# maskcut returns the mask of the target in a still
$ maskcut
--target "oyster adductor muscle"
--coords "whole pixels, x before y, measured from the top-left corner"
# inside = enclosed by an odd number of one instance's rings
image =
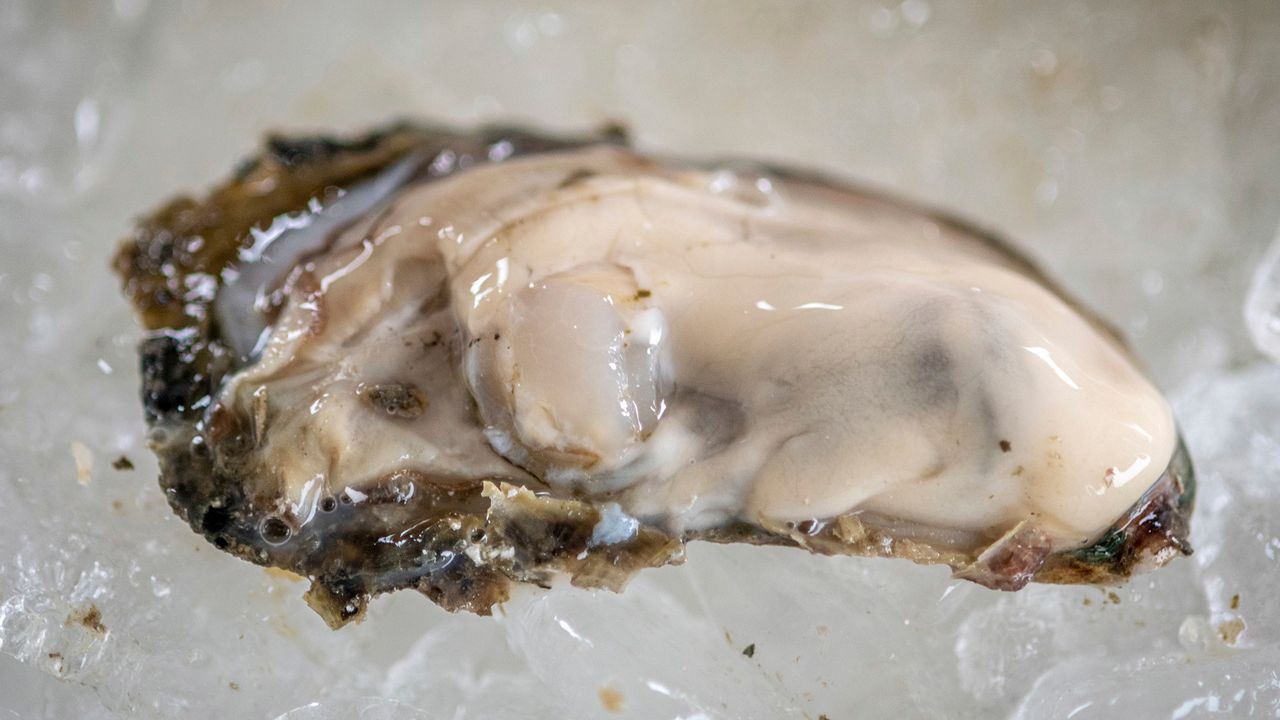
[[[174,509],[215,545],[244,559],[306,575],[311,605],[336,627],[360,615],[370,596],[414,587],[447,609],[488,613],[517,583],[548,584],[561,575],[581,586],[618,589],[636,570],[680,561],[688,539],[796,546],[819,553],[889,556],[951,566],[958,576],[998,589],[1017,589],[1029,581],[1105,583],[1186,553],[1193,475],[1168,406],[1114,333],[1008,246],[955,219],[811,174],[747,163],[690,163],[634,153],[616,131],[564,140],[500,127],[467,133],[404,123],[353,139],[276,139],[204,199],[176,199],[144,220],[119,251],[115,266],[148,333],[142,344],[143,398],[164,489]]]

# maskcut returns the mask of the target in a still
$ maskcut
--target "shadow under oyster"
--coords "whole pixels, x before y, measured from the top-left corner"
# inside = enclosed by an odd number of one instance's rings
[[[680,562],[687,539],[795,546],[819,553],[898,557],[952,567],[958,577],[1012,591],[1030,582],[1108,583],[1184,553],[1194,493],[1192,470],[1166,403],[1139,372],[1119,337],[1007,245],[953,218],[815,175],[748,163],[688,163],[635,154],[616,130],[565,140],[502,127],[462,132],[402,123],[354,139],[278,138],[203,199],[177,198],[142,221],[114,262],[148,335],[141,345],[144,408],[172,508],[219,549],[311,578],[308,603],[335,628],[361,616],[370,596],[413,587],[445,608],[487,614],[518,582],[547,586],[559,575],[579,586],[619,589],[636,570]]]

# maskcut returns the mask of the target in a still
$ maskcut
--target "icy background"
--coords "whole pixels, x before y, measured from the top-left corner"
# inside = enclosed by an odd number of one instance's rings
[[[425,720],[488,718],[857,718],[880,717],[1156,718],[1280,715],[1280,372],[1253,345],[1280,356],[1280,248],[1266,252],[1280,220],[1280,2],[741,2],[317,3],[5,0],[0,12],[0,718],[187,718]],[[171,194],[222,178],[268,128],[357,128],[403,114],[466,122],[504,117],[570,130],[623,119],[642,146],[672,152],[763,156],[820,167],[939,204],[1004,230],[1127,333],[1175,403],[1201,477],[1193,557],[1118,589],[1036,587],[1011,595],[951,582],[944,570],[888,561],[811,557],[794,551],[694,545],[687,565],[644,573],[624,595],[567,590],[517,598],[499,619],[450,616],[409,593],[376,601],[365,624],[334,633],[301,603],[302,585],[216,552],[170,514],[154,481],[155,464],[142,446],[132,320],[105,266],[132,218]],[[113,468],[123,454],[137,469]]]

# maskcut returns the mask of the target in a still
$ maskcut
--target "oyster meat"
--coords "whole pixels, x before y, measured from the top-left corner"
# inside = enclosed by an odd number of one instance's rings
[[[119,251],[115,266],[149,334],[142,344],[143,400],[172,508],[217,546],[252,562],[285,568],[310,578],[309,602],[334,627],[358,617],[373,594],[413,587],[447,609],[488,613],[518,582],[545,585],[562,576],[581,586],[619,589],[636,570],[680,561],[687,540],[789,545],[820,553],[890,556],[951,566],[957,575],[996,589],[1016,590],[1029,581],[1106,583],[1184,553],[1194,491],[1191,468],[1167,404],[1114,333],[1009,247],[961,221],[812,174],[740,162],[692,163],[639,155],[614,131],[568,140],[500,128],[467,133],[400,124],[352,140],[278,139],[203,200],[177,199],[144,220]]]

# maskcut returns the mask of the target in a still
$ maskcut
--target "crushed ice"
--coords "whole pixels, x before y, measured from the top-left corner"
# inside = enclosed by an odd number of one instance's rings
[[[1280,363],[1280,230],[1255,270],[1245,306],[1245,320],[1252,338],[1257,348],[1275,362]]]
[[[22,0],[0,8],[0,153],[0,509],[0,718],[230,717],[279,720],[605,717],[615,701],[640,718],[1049,717],[1276,717],[1280,701],[1280,368],[1256,362],[1251,344],[1277,358],[1280,240],[1257,267],[1251,261],[1276,224],[1273,198],[1279,197],[1280,7],[1182,4],[1155,14],[1141,7],[1048,3],[975,17],[962,8],[926,2],[781,6],[612,4],[611,14],[552,0],[525,7],[388,3],[372,14],[358,4],[270,3],[249,14],[238,4],[125,1],[79,8]],[[813,557],[782,549],[693,545],[687,564],[642,574],[622,596],[567,587],[516,596],[496,619],[448,615],[407,593],[374,602],[368,622],[333,634],[301,601],[304,584],[217,553],[172,515],[156,484],[137,406],[133,322],[104,268],[113,243],[137,213],[180,189],[205,185],[274,126],[353,127],[423,110],[459,122],[509,115],[563,128],[625,117],[645,143],[675,152],[780,157],[852,174],[1003,227],[1131,336],[1159,382],[1171,389],[1201,479],[1192,558],[1114,590],[1036,586],[1009,596],[950,581],[945,571],[879,560]],[[128,455],[137,472],[96,464],[91,484],[79,485],[71,442],[107,458]],[[601,542],[631,531],[621,516],[600,524]]]

